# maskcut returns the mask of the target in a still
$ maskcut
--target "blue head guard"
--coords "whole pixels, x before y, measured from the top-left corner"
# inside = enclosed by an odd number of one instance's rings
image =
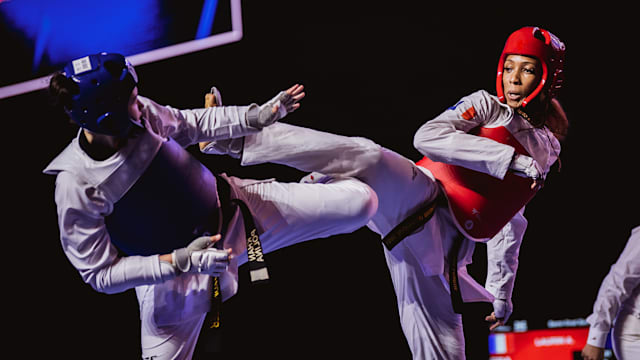
[[[64,69],[66,77],[74,81],[79,86],[79,91],[72,99],[72,107],[65,109],[73,121],[92,132],[115,136],[125,136],[134,123],[130,118],[128,111],[128,104],[131,93],[139,81],[132,65],[125,59],[123,55],[105,52],[86,56],[69,62]]]

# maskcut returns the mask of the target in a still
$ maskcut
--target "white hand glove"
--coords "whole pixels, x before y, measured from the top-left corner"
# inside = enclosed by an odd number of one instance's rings
[[[228,267],[230,259],[230,250],[220,250],[212,247],[217,237],[205,236],[195,239],[185,248],[181,248],[173,251],[172,255],[173,261],[173,265],[182,272],[199,273],[215,276],[220,276]]]
[[[542,169],[535,160],[531,157],[524,155],[519,154],[515,154],[513,158],[509,167],[517,175],[523,177],[531,178],[535,180],[544,180],[545,175]]]
[[[284,118],[289,113],[293,112],[295,109],[294,105],[296,101],[293,96],[282,90],[280,93],[266,103],[258,107],[254,104],[249,110],[247,120],[250,126],[254,128],[261,129],[272,124],[280,119]]]
[[[494,313],[496,318],[501,319],[505,323],[507,322],[513,310],[513,305],[511,300],[495,299],[493,303]]]

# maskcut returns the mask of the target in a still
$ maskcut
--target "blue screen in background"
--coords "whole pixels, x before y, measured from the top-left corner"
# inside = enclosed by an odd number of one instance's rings
[[[89,2],[85,0],[0,0],[0,41],[3,47],[3,55],[0,59],[0,88],[9,85],[48,75],[62,68],[67,61],[87,55],[104,51],[121,53],[126,56],[144,53],[152,50],[224,33],[232,30],[230,9],[232,0],[111,0],[107,2]]]

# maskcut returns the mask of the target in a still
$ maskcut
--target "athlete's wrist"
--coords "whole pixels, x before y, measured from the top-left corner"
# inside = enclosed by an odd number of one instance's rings
[[[173,265],[173,256],[174,255],[170,254],[159,255],[159,260]]]

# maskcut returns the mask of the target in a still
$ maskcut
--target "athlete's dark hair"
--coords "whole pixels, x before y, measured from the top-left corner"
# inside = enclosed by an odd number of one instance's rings
[[[60,71],[53,74],[50,80],[48,90],[51,104],[55,107],[59,108],[70,109],[72,106],[72,97],[79,93],[79,87],[74,81],[68,78]]]

